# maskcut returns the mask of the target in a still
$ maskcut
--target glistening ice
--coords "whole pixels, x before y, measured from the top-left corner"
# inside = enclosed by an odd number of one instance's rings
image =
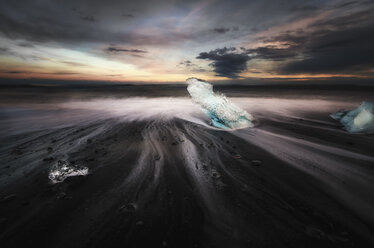
[[[358,108],[348,111],[340,111],[330,115],[334,119],[339,120],[346,130],[351,133],[374,133],[374,108],[372,103],[363,101]]]
[[[253,127],[253,117],[249,113],[230,102],[223,94],[218,94],[213,92],[213,86],[209,83],[205,81],[195,78],[189,78],[186,82],[188,85],[187,89],[192,98],[194,102],[200,105],[203,112],[207,114],[210,118],[213,126],[220,128],[230,128],[235,129],[240,128]]]
[[[72,164],[66,161],[63,161],[59,160],[57,164],[53,167],[49,174],[49,179],[50,179],[52,183],[58,183],[63,182],[66,178],[76,176],[86,176],[88,173],[88,168],[75,165]]]

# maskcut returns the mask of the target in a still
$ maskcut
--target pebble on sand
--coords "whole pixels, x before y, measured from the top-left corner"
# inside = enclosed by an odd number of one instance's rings
[[[262,165],[262,161],[258,160],[252,160],[251,163],[252,166],[258,166]]]
[[[135,212],[137,208],[135,203],[129,203],[124,205],[123,205],[119,208],[119,212],[124,213],[128,213]]]
[[[10,194],[10,195],[3,197],[0,201],[0,203],[11,201],[16,198],[16,194]]]

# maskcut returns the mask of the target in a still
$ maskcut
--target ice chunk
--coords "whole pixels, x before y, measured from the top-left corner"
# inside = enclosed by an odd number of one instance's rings
[[[59,160],[57,164],[53,167],[49,174],[49,179],[53,182],[51,183],[56,183],[63,182],[66,178],[74,176],[84,176],[88,174],[88,168],[75,165],[72,164],[66,161],[63,161]]]
[[[350,111],[340,111],[336,113],[329,115],[334,119],[339,120],[343,125],[346,130],[351,133],[374,133],[374,108],[372,103],[364,101],[359,107]]]
[[[204,113],[206,113],[210,117],[213,126],[221,128],[231,128],[235,129],[240,128],[253,127],[253,117],[248,113],[232,103],[222,94],[218,94],[213,92],[213,86],[209,83],[205,81],[195,78],[190,78],[186,81],[188,85],[187,89],[192,98],[194,102],[200,105]]]

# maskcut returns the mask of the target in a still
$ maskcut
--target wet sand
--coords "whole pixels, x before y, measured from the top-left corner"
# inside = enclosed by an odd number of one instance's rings
[[[345,102],[326,93],[322,100],[299,96],[295,99],[239,97],[231,99],[256,117],[256,127],[231,131],[213,128],[200,110],[185,97],[111,98],[97,98],[63,101],[39,101],[23,99],[19,102],[1,102],[0,169],[0,247],[36,246],[41,247],[372,247],[374,243],[374,196],[374,135],[347,134],[338,123],[327,116],[331,111],[354,106],[360,101],[360,96]],[[70,177],[60,183],[53,184],[48,177],[51,169],[59,160],[87,167],[89,172],[87,176]]]

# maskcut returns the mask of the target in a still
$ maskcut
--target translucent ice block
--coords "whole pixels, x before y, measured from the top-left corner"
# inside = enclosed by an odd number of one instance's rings
[[[374,114],[373,110],[374,108],[372,103],[364,101],[358,108],[348,111],[340,111],[330,115],[334,119],[339,120],[343,125],[346,130],[351,133],[374,133]]]
[[[213,91],[213,86],[209,83],[205,81],[195,78],[190,78],[186,81],[188,85],[187,89],[192,98],[194,102],[200,105],[204,113],[206,113],[210,117],[213,126],[221,128],[228,128],[235,129],[240,128],[253,127],[253,117],[248,113],[244,110],[230,102],[223,94],[218,94]]]

